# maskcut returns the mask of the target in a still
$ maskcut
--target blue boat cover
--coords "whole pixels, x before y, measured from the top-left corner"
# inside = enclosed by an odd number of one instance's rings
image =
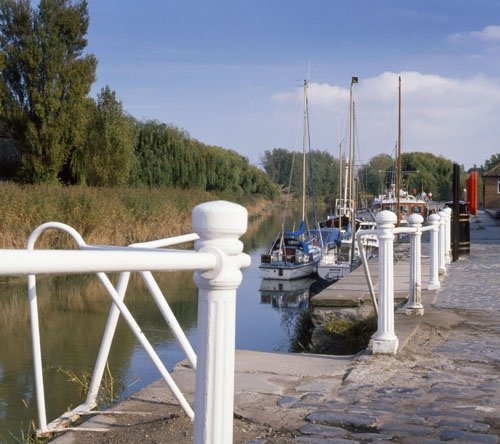
[[[302,241],[300,243],[301,247],[305,254],[307,254],[309,253],[309,249],[310,247],[309,243]]]
[[[330,228],[325,227],[319,230],[310,230],[310,237],[321,237],[323,244],[326,245],[337,244],[337,246],[340,246],[341,238],[341,234],[339,229],[334,227]]]
[[[296,231],[285,231],[285,235],[287,236],[298,237],[305,233],[305,222],[306,221],[302,220],[299,229]]]

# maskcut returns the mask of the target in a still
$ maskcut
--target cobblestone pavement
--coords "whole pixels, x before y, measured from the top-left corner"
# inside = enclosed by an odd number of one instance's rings
[[[468,260],[460,260],[452,264],[450,268],[442,289],[439,293],[435,306],[441,308],[455,308],[489,310],[500,310],[499,300],[500,296],[500,220],[494,219],[482,211],[477,219],[471,218],[471,253]]]
[[[306,402],[311,410],[305,417],[304,425],[299,429],[300,434],[289,441],[307,443],[336,443],[367,442],[430,443],[446,441],[470,443],[499,443],[500,432],[500,222],[481,212],[477,222],[473,219],[471,225],[471,253],[469,258],[452,263],[432,311],[432,320],[428,325],[425,320],[427,309],[418,333],[398,356],[372,356],[365,354],[358,356],[345,376],[341,387],[334,392],[320,391],[296,399],[296,407],[303,407]],[[451,313],[458,321],[450,328],[440,324],[440,316]],[[250,443],[271,443],[276,441],[271,439],[254,441]]]

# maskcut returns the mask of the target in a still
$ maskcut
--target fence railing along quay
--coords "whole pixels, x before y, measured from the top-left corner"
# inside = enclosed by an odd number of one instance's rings
[[[194,443],[224,444],[232,442],[234,381],[236,291],[242,280],[241,268],[250,266],[250,257],[243,253],[243,245],[239,238],[247,229],[247,211],[242,206],[224,201],[215,201],[199,205],[192,210],[192,234],[122,247],[88,245],[77,231],[64,224],[53,222],[41,225],[29,236],[27,250],[0,249],[0,276],[28,276],[28,289],[39,428],[36,432],[41,435],[67,430],[72,421],[83,415],[92,414],[119,317],[123,316],[130,329],[144,348],[186,414],[194,420]],[[113,301],[85,402],[47,425],[36,285],[36,274],[72,274],[76,273],[95,273]],[[125,304],[124,300],[131,272],[139,272],[164,318],[174,334],[196,374],[194,411],[181,392]],[[199,338],[197,355],[193,350],[164,297],[151,272],[193,270],[195,282],[199,290],[198,316]],[[78,250],[35,250],[36,239],[47,229],[60,229],[72,236],[77,245]],[[195,251],[162,248],[195,240]],[[116,288],[109,279],[106,272],[120,272]]]
[[[378,299],[371,279],[362,241],[363,236],[373,235],[373,230],[358,230],[356,237],[369,289],[377,317],[377,330],[373,338],[373,354],[396,354],[399,342],[394,329],[394,242],[396,235],[405,234],[410,235],[410,258],[408,300],[405,306],[407,315],[423,315],[421,272],[422,255],[421,248],[421,237],[423,232],[430,231],[430,242],[429,281],[426,287],[430,290],[440,289],[439,275],[446,275],[446,264],[451,262],[450,248],[451,242],[450,238],[451,210],[447,208],[438,213],[429,216],[429,225],[423,227],[423,217],[419,214],[413,214],[408,217],[408,227],[396,227],[397,217],[395,213],[388,211],[381,211],[376,215],[377,235],[379,244],[378,259],[379,274],[378,283]]]

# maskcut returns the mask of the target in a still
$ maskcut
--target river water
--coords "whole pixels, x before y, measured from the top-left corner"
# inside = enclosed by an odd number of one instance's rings
[[[95,276],[63,276],[38,279],[38,289],[47,416],[49,422],[67,410],[75,407],[83,401],[82,384],[72,379],[83,379],[92,373],[110,306],[110,300]],[[250,224],[248,233],[242,238],[246,251],[252,257],[252,265],[243,271],[243,281],[237,293],[236,344],[239,349],[288,352],[300,313],[307,307],[310,280],[295,282],[293,288],[288,288],[286,282],[262,282],[258,272],[259,256],[270,245],[280,226],[282,215],[276,214]],[[37,417],[26,282],[0,283],[0,443],[17,442],[21,431],[28,431],[32,420],[38,421]],[[113,343],[109,361],[109,371],[113,378],[113,391],[120,399],[161,377],[124,322],[120,320]],[[169,371],[184,356],[139,276],[133,275],[124,300]],[[190,271],[154,274],[170,306],[195,350],[197,334],[197,290]]]

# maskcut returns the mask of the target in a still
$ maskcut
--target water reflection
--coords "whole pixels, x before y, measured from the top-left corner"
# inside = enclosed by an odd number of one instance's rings
[[[261,294],[261,303],[268,304],[279,311],[286,310],[286,309],[301,310],[307,308],[309,299],[309,291],[311,284],[316,280],[311,277],[305,277],[305,278],[288,281],[271,279],[262,279],[262,280],[259,290]]]
[[[283,330],[288,335],[290,346],[294,339],[295,335],[301,315],[309,306],[310,285],[316,280],[312,277],[305,277],[305,278],[289,281],[269,279],[262,279],[259,290],[261,295],[261,303],[269,305],[280,314],[280,324]]]
[[[52,420],[63,412],[80,404],[85,399],[79,388],[59,369],[81,376],[83,371],[90,375],[94,366],[111,303],[109,297],[95,276],[68,276],[37,279],[45,389],[48,421]],[[243,281],[237,296],[236,343],[237,348],[265,351],[288,351],[295,324],[300,312],[307,306],[308,297],[305,288],[285,294],[287,289],[262,288],[258,270],[260,254],[266,251],[281,223],[281,214],[277,213],[268,218],[251,222],[247,233],[243,238],[246,252],[252,256],[252,266],[243,271]],[[9,434],[19,435],[21,430],[27,430],[31,419],[37,419],[26,281],[0,281],[0,418],[0,442],[20,442]],[[115,381],[115,390],[124,397],[159,378],[159,373],[128,328],[124,321],[120,319],[110,354],[109,365]],[[171,370],[176,363],[185,358],[140,277],[133,273],[124,301],[167,368]],[[158,283],[192,346],[196,351],[197,321],[197,291],[190,272],[155,273]],[[116,283],[118,276],[112,276],[112,281]],[[270,303],[262,303],[267,297]],[[281,294],[272,295],[273,290]]]
[[[68,371],[80,377],[92,372],[110,307],[110,299],[94,276],[42,278],[37,284],[39,302],[42,351],[48,418],[52,419],[68,409],[76,406],[84,400],[79,385],[68,381]],[[19,283],[14,285],[3,285],[0,291],[0,340],[2,344],[0,355],[0,440],[5,440],[7,431],[15,432],[28,427],[30,419],[36,418],[36,405],[26,284]],[[170,368],[183,357],[179,349],[172,350],[173,337],[139,277],[133,276],[125,299],[126,303],[153,346],[159,346],[159,354]],[[196,330],[197,295],[195,286],[190,273],[165,273],[157,276],[160,287],[164,289],[167,300],[187,334]],[[140,365],[133,365],[133,361],[138,362],[136,354],[137,343],[124,321],[120,320],[110,355],[109,362],[115,381],[115,389],[128,395],[132,389],[131,384],[141,376]]]

